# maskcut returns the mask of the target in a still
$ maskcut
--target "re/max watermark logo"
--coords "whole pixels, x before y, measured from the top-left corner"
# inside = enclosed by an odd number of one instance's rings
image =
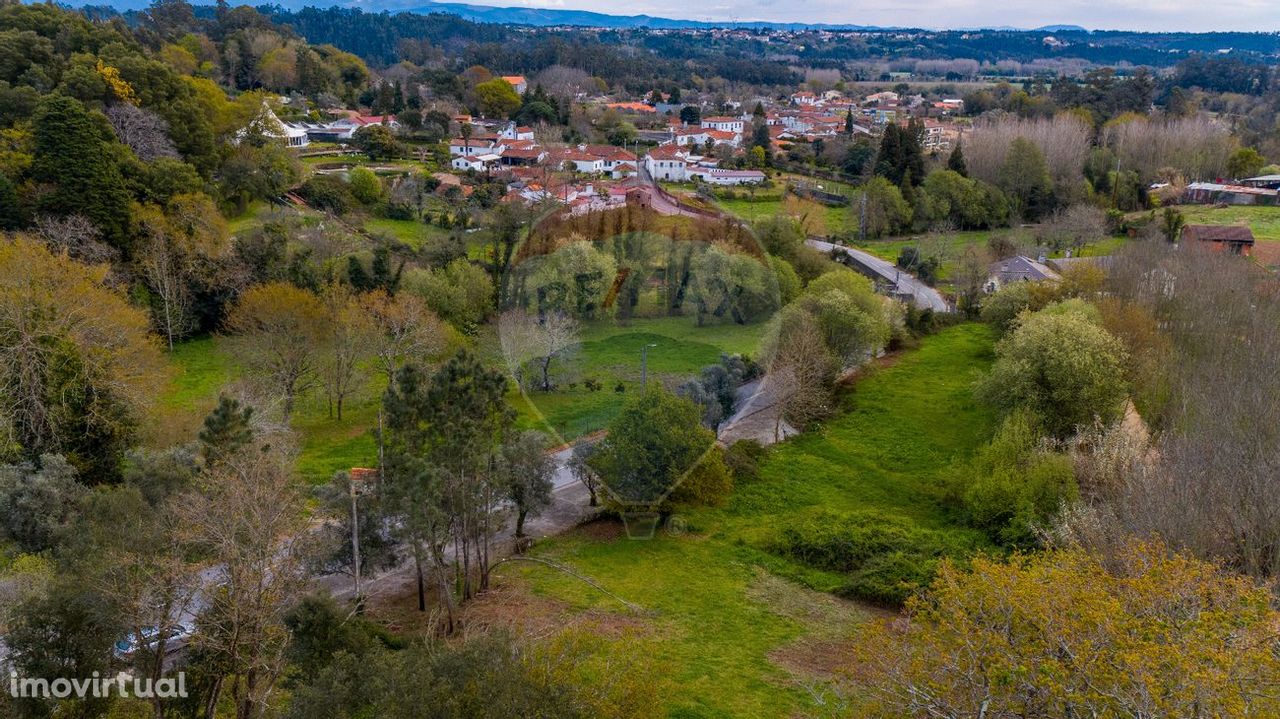
[[[109,677],[103,677],[96,671],[87,679],[22,677],[15,671],[10,671],[9,694],[14,698],[59,699],[76,698],[80,699],[117,697],[121,698],[162,699],[186,698],[185,672],[178,672],[175,677],[164,677],[154,680],[150,678],[134,678],[124,673]]]

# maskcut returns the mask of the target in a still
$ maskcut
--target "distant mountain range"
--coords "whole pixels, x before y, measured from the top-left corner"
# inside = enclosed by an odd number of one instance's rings
[[[814,29],[860,31],[885,31],[905,28],[844,23],[811,23],[748,21],[705,21],[659,17],[647,15],[616,15],[582,10],[505,7],[425,0],[274,0],[274,4],[290,10],[299,10],[308,7],[326,8],[336,6],[360,9],[369,13],[391,12],[406,12],[419,14],[444,13],[481,23],[523,25],[536,27],[571,26],[618,29],[637,28],[670,29],[757,28],[779,30],[803,30]],[[65,4],[73,6],[109,6],[118,11],[145,10],[152,0],[62,0]],[[1031,29],[1008,27],[951,28],[960,31],[987,30],[1033,32],[1088,32],[1085,28],[1075,25],[1050,25]],[[270,0],[228,0],[233,4],[265,4]],[[194,4],[212,4],[210,0],[192,0]]]
[[[848,30],[875,30],[884,28],[851,24],[704,21],[666,18],[647,15],[617,15],[581,10],[532,8],[528,7],[502,7],[449,2],[428,2],[424,5],[422,0],[347,0],[335,4],[376,12],[447,13],[475,22],[524,25],[539,27],[558,26],[576,26],[618,29],[633,28],[678,29],[706,29],[722,27],[767,28],[783,30],[799,30],[817,28]],[[317,3],[302,1],[312,6]]]
[[[452,14],[474,22],[526,25],[539,27],[556,26],[579,26],[617,29],[634,28],[678,29],[745,28],[766,28],[776,30],[800,30],[813,29],[867,31],[901,29],[892,27],[839,23],[812,23],[749,21],[704,21],[658,17],[647,15],[617,15],[579,10],[492,6],[450,2],[430,2],[421,5],[421,0],[345,0],[339,4],[372,12],[393,11]],[[1051,25],[1031,30],[1038,32],[1088,32],[1085,28],[1075,25]],[[1000,27],[974,29],[1028,31],[1022,28]]]

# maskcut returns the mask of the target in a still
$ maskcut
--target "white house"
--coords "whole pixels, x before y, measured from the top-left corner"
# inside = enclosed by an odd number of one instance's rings
[[[367,116],[353,115],[348,117],[344,117],[319,126],[309,126],[308,131],[313,138],[319,140],[350,140],[357,131],[364,127],[381,124],[386,126],[393,132],[398,132],[401,126],[399,122],[389,115],[377,116]]]
[[[236,142],[250,134],[255,134],[280,141],[290,148],[302,148],[310,144],[307,126],[300,124],[282,122],[265,100],[260,111],[236,136]]]
[[[492,141],[473,139],[450,139],[449,152],[452,157],[465,156],[474,156],[484,154],[502,154],[503,146]]]
[[[519,141],[521,140],[534,141],[535,137],[534,131],[531,127],[517,126],[515,122],[509,122],[502,130],[497,133],[500,140],[508,140]]]
[[[526,91],[528,87],[527,79],[524,76],[517,75],[513,76],[503,76],[500,78],[509,84],[516,90],[517,94],[523,95]]]
[[[704,145],[710,137],[707,129],[687,129],[673,130],[674,141],[676,145],[682,147],[693,145],[695,146]]]
[[[653,149],[644,158],[645,168],[649,175],[656,180],[682,182],[688,180],[687,168],[691,157],[690,152],[673,144],[667,144]]]
[[[740,118],[720,116],[703,117],[700,124],[703,129],[712,129],[727,132],[742,133],[745,128],[745,121]]]
[[[791,97],[793,104],[811,106],[818,104],[819,98],[814,93],[807,91],[801,91],[793,94]]]
[[[597,174],[605,171],[605,158],[596,155],[580,151],[565,153],[562,158],[562,162],[567,163],[572,163],[577,172],[592,174]]]
[[[691,168],[687,173],[690,179],[699,180],[708,184],[725,186],[751,184],[760,184],[766,179],[765,174],[758,170],[733,170],[714,168]]]
[[[501,156],[497,154],[489,153],[465,156],[461,155],[454,157],[451,161],[451,168],[458,170],[473,170],[477,172],[483,172],[493,167],[501,162]]]

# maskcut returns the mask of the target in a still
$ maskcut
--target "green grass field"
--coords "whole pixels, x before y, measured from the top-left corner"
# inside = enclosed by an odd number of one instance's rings
[[[553,392],[529,390],[522,394],[513,388],[510,398],[518,410],[520,426],[551,432],[558,439],[569,440],[602,428],[615,416],[628,394],[640,388],[642,349],[651,344],[647,352],[648,380],[672,387],[695,375],[701,367],[717,362],[721,354],[755,355],[767,323],[746,325],[720,324],[698,327],[689,316],[634,320],[626,327],[611,321],[594,321],[583,328],[580,345],[570,354],[572,388],[564,382]],[[604,387],[598,391],[588,391],[582,381],[588,378],[599,381]],[[614,389],[620,382],[625,389],[621,394]]]
[[[655,717],[776,717],[808,715],[817,709],[796,680],[810,678],[806,668],[836,662],[834,646],[876,610],[816,590],[831,588],[840,578],[784,560],[762,548],[783,523],[820,511],[864,511],[904,517],[925,527],[947,528],[946,516],[933,499],[932,487],[941,473],[971,454],[992,432],[994,415],[972,398],[972,383],[991,361],[992,336],[986,327],[972,324],[950,328],[860,379],[843,398],[843,414],[818,431],[800,436],[774,449],[756,481],[737,487],[726,507],[694,510],[679,517],[685,533],[661,531],[650,541],[627,540],[595,527],[546,540],[535,546],[533,555],[565,563],[623,597],[654,612],[641,620],[671,688]],[[573,613],[614,616],[619,604],[578,581],[545,568],[523,566],[499,571],[519,575],[519,582],[544,600],[565,603]],[[624,655],[634,645],[620,640],[609,649]]]
[[[405,243],[416,250],[421,248],[425,243],[447,238],[449,234],[448,230],[416,220],[400,220],[372,217],[363,220],[363,229],[367,232],[374,235],[387,235]]]
[[[747,199],[722,199],[715,202],[718,208],[747,222],[754,223],[784,213],[786,209],[785,202],[781,199],[751,201]],[[822,213],[822,221],[828,234],[843,231],[849,228],[851,220],[849,207],[837,207],[827,206],[816,203],[806,203]]]
[[[1246,224],[1250,226],[1257,240],[1262,241],[1280,241],[1280,207],[1254,206],[1232,206],[1221,208],[1205,205],[1187,205],[1177,207],[1183,214],[1188,224]]]
[[[377,403],[384,385],[380,374],[371,378],[368,386],[349,402],[340,421],[330,415],[322,394],[314,393],[298,402],[291,425],[298,433],[300,445],[298,468],[304,480],[311,484],[325,483],[337,470],[368,465],[376,460],[376,449],[370,430],[376,423]],[[240,378],[242,371],[226,348],[213,338],[201,338],[178,344],[170,357],[173,373],[169,388],[162,396],[162,406],[172,414],[174,423],[193,434],[205,414],[213,408],[220,391]],[[192,437],[173,438],[177,441],[190,441]]]
[[[617,413],[629,392],[639,389],[641,347],[654,343],[648,354],[649,380],[674,385],[695,374],[700,367],[716,362],[722,352],[753,354],[766,325],[716,325],[698,328],[692,318],[637,319],[625,328],[608,319],[586,325],[575,361],[577,375],[596,378],[605,386],[598,392],[589,392],[580,384],[548,393],[530,391],[526,396],[513,388],[508,396],[518,413],[518,426],[547,431],[557,438],[573,438],[601,429]],[[377,407],[386,382],[376,373],[362,391],[348,401],[341,420],[331,416],[323,394],[316,391],[298,401],[291,423],[300,441],[298,468],[304,480],[313,484],[326,482],[336,470],[368,465],[376,460],[376,448],[370,429],[376,425]],[[241,377],[241,370],[225,347],[215,338],[201,338],[179,344],[170,356],[173,376],[161,402],[177,433],[193,434],[204,415],[215,405],[219,391]],[[495,367],[503,365],[491,348],[486,351]],[[174,441],[189,441],[191,436],[166,436]],[[627,391],[618,394],[614,388],[621,381]]]

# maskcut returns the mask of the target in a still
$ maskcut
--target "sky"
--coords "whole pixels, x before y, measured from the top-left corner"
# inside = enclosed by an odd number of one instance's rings
[[[647,14],[660,17],[712,21],[739,21],[814,22],[935,28],[964,28],[1006,26],[1029,28],[1067,23],[1093,29],[1202,32],[1215,30],[1280,31],[1280,6],[1273,0],[1231,0],[1225,3],[1200,0],[1001,0],[869,0],[857,4],[848,0],[707,0],[701,4],[684,0],[459,0],[473,4],[583,10],[619,15]]]

